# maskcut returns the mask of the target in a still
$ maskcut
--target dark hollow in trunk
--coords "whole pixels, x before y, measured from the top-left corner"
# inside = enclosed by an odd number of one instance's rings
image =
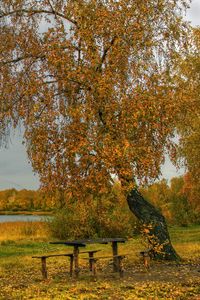
[[[144,199],[142,195],[138,191],[137,189],[133,189],[127,196],[127,201],[130,209],[139,220],[142,224],[143,232],[146,236],[151,247],[150,254],[154,259],[169,260],[180,260],[179,256],[174,249],[171,243],[168,231],[166,222],[164,217],[154,206]]]

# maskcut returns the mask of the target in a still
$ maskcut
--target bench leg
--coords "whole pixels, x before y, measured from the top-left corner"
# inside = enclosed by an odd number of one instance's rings
[[[79,268],[79,250],[78,246],[74,246],[74,260],[75,272],[75,276],[77,279],[80,271]]]
[[[41,257],[42,267],[42,273],[43,279],[47,279],[47,272],[46,261],[46,257]]]
[[[92,273],[93,268],[92,265],[93,257],[93,253],[89,253],[89,269]]]
[[[118,257],[118,261],[119,273],[120,277],[123,277],[124,275],[124,270],[122,260],[124,259],[122,257]]]
[[[91,259],[90,262],[91,262],[92,272],[94,277],[96,278],[96,260],[95,259]]]
[[[72,277],[73,273],[73,256],[74,255],[70,256],[70,277]]]
[[[143,258],[144,265],[146,269],[149,269],[150,265],[150,257],[147,255],[146,254]]]

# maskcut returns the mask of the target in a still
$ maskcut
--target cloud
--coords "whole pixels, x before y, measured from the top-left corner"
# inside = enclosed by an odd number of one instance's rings
[[[193,0],[190,6],[190,8],[187,12],[186,16],[187,20],[189,20],[193,26],[199,26],[200,24],[200,0]]]
[[[183,168],[178,169],[174,166],[170,160],[169,156],[166,156],[164,165],[162,166],[161,170],[162,174],[161,178],[164,178],[168,180],[169,182],[171,178],[180,176],[184,174],[185,173],[185,169]]]
[[[11,142],[7,149],[3,148],[0,148],[0,189],[13,188],[20,189],[24,188],[29,189],[39,189],[39,182],[38,177],[33,174],[32,168],[30,162],[29,164],[25,148],[22,144],[22,137],[18,134],[11,138]]]

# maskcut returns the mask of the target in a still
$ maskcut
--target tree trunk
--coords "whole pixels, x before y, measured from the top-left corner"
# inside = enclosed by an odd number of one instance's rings
[[[180,258],[174,249],[171,243],[166,223],[164,216],[151,204],[145,200],[139,192],[135,188],[127,195],[127,201],[130,209],[134,214],[138,218],[142,225],[142,232],[147,238],[151,248],[150,250],[150,254],[154,259],[169,260],[179,260]]]

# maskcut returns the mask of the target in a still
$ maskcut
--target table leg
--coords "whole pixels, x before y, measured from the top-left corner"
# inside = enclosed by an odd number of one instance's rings
[[[79,250],[78,246],[74,246],[74,263],[75,271],[75,275],[77,278],[80,270],[79,269]]]
[[[114,272],[118,272],[119,268],[119,262],[117,257],[113,257],[118,255],[118,245],[116,241],[115,241],[113,242],[112,242],[113,258],[113,270]]]

